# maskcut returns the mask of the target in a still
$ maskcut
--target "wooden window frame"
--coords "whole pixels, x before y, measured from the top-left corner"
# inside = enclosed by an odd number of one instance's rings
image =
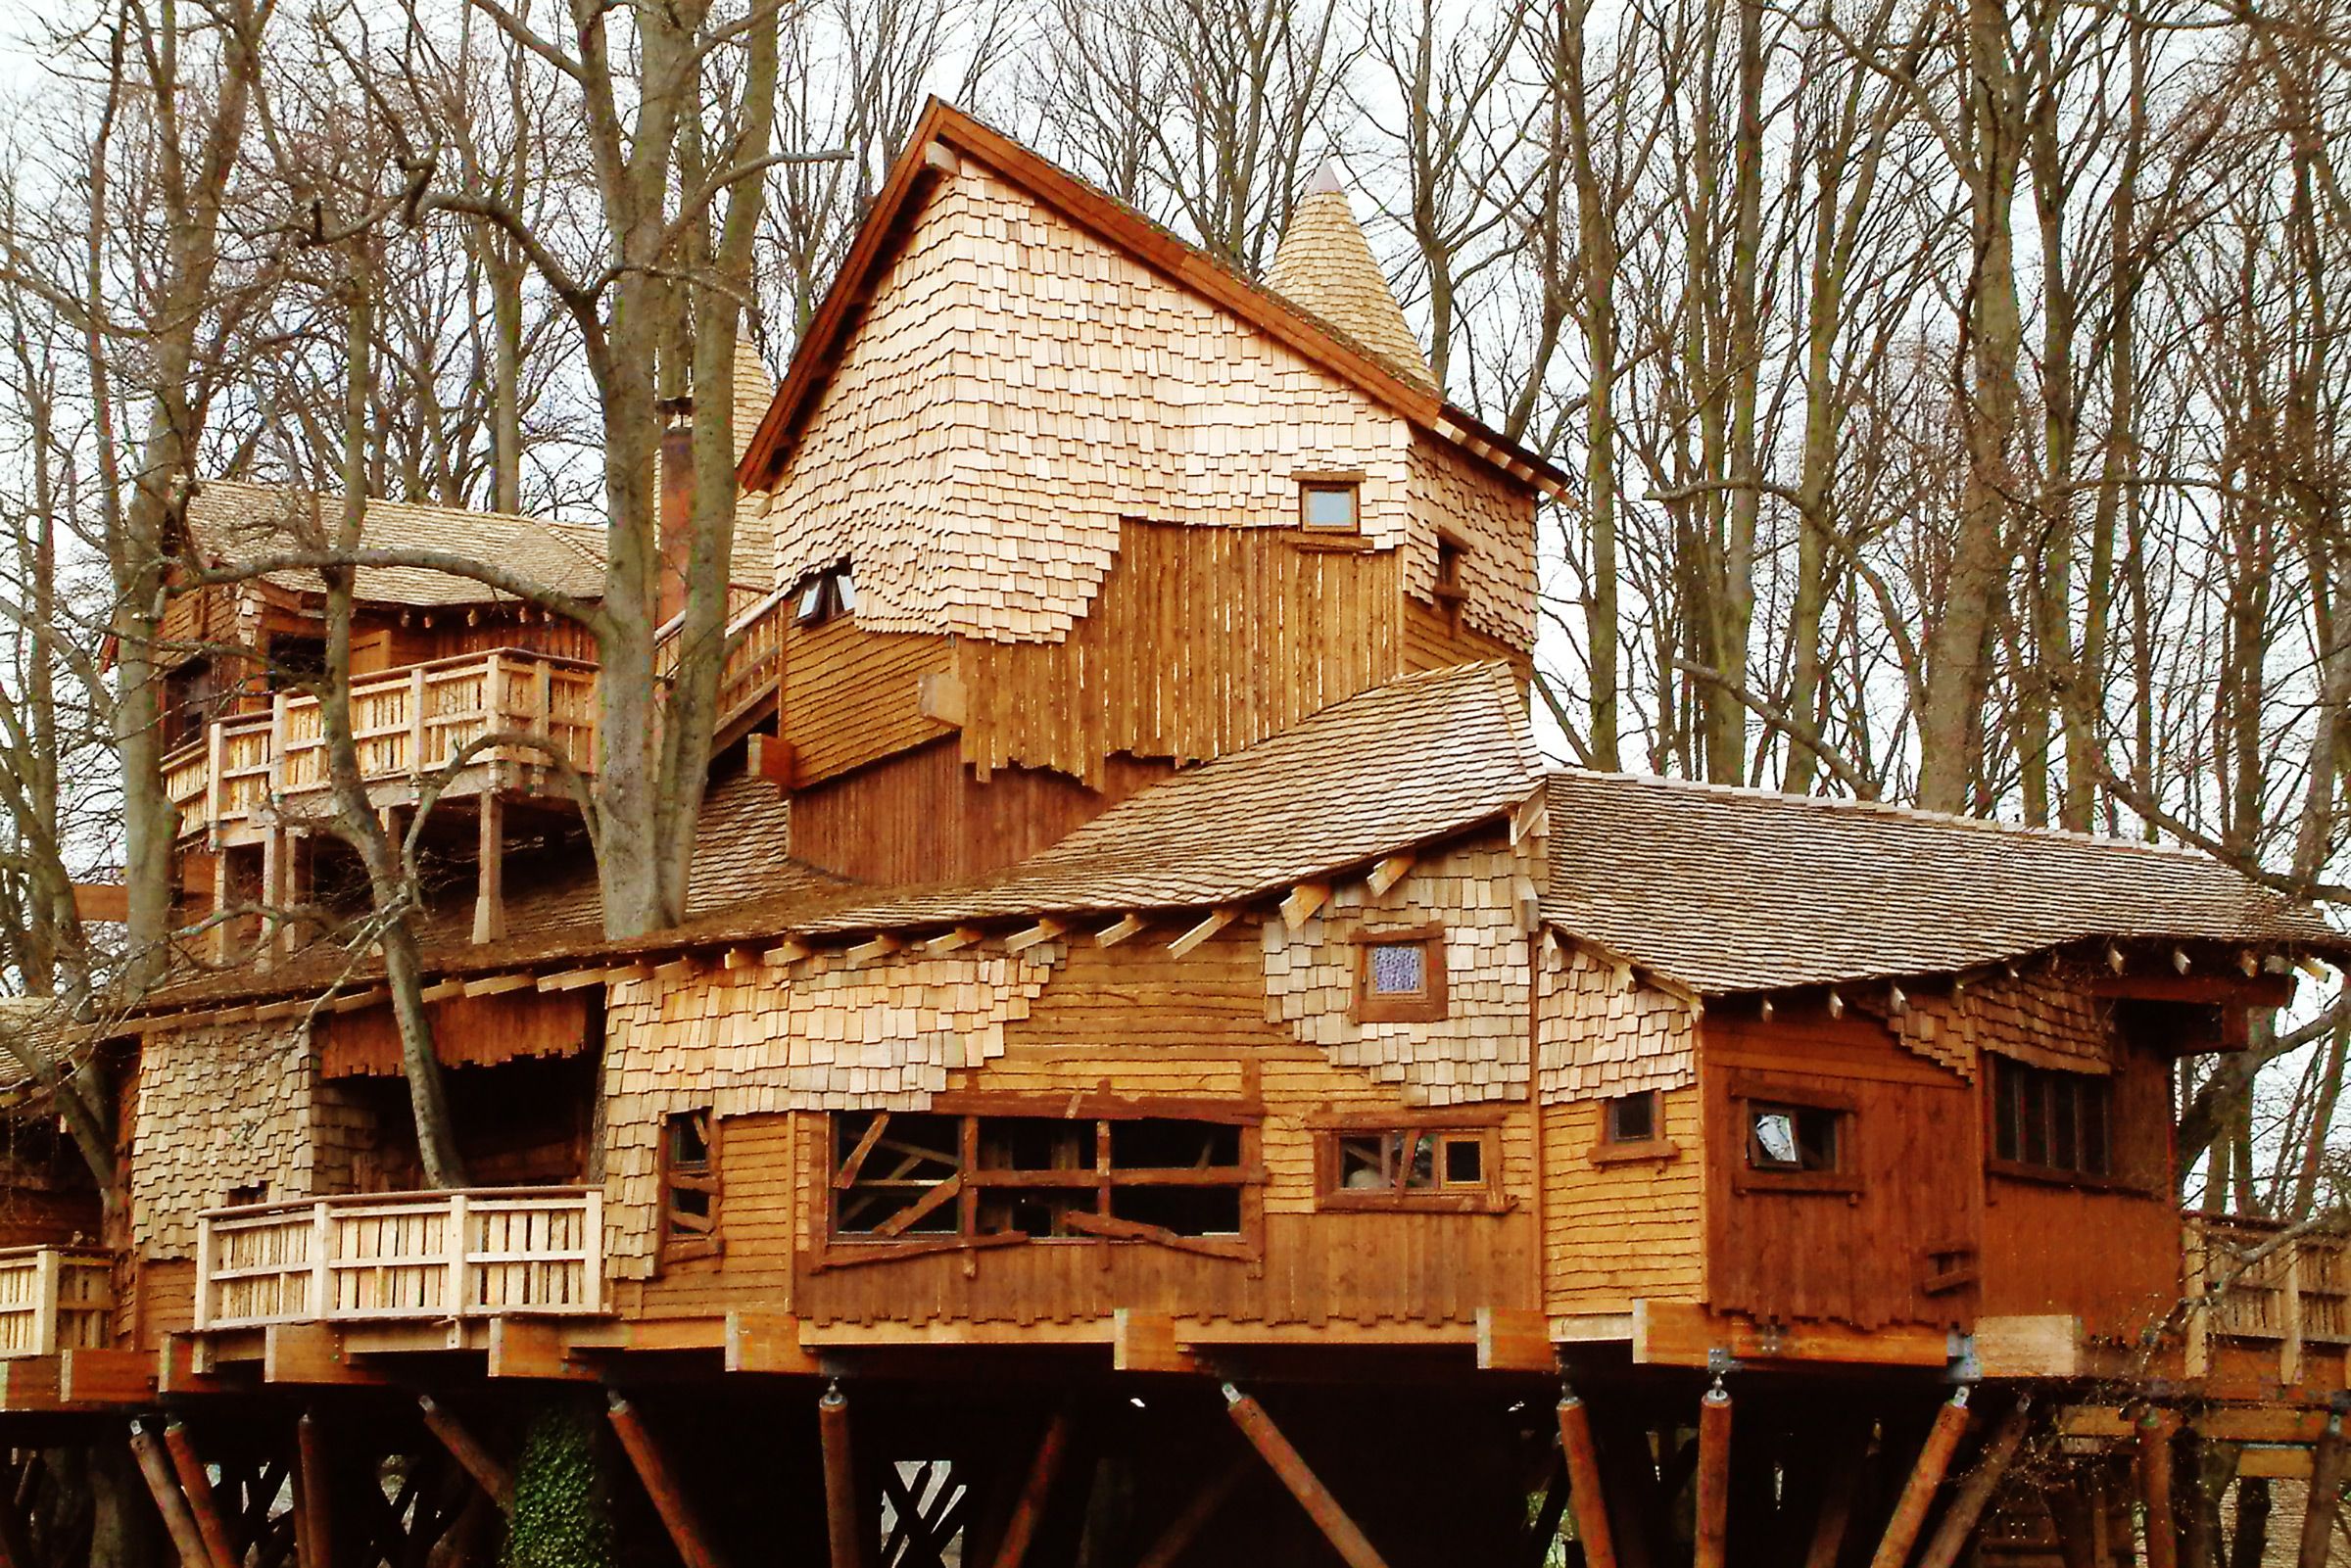
[[[1445,927],[1431,924],[1409,927],[1358,930],[1343,938],[1356,946],[1354,1000],[1349,1016],[1358,1022],[1422,1022],[1443,1021],[1449,1017],[1446,973]],[[1374,992],[1371,987],[1373,947],[1417,944],[1423,947],[1423,985],[1419,991],[1407,994]]]
[[[1816,1194],[1845,1196],[1856,1201],[1866,1188],[1861,1175],[1860,1125],[1857,1101],[1849,1095],[1809,1086],[1741,1076],[1730,1084],[1733,1191],[1795,1195]],[[1836,1169],[1817,1171],[1798,1171],[1758,1168],[1751,1164],[1748,1147],[1756,1109],[1788,1109],[1826,1112],[1836,1117]]]
[[[1609,1097],[1600,1102],[1600,1137],[1589,1158],[1594,1164],[1677,1158],[1681,1150],[1664,1132],[1663,1090],[1652,1088]],[[1644,1138],[1627,1138],[1618,1135],[1617,1108],[1632,1099],[1647,1099],[1651,1109],[1651,1133]]]
[[[1318,538],[1357,538],[1363,534],[1363,486],[1365,475],[1360,472],[1334,471],[1330,472],[1303,472],[1292,475],[1298,487],[1297,527],[1302,534]],[[1311,497],[1317,494],[1346,494],[1350,499],[1350,521],[1345,525],[1316,524],[1311,519]]]
[[[1463,578],[1463,568],[1474,548],[1471,542],[1450,530],[1439,528],[1436,533],[1436,546],[1431,595],[1452,630],[1459,632],[1463,609],[1470,594]]]
[[[811,629],[854,617],[854,587],[851,567],[846,561],[838,563],[804,575],[792,589],[792,624],[796,628]],[[806,596],[813,588],[817,596],[812,606],[807,604]]]
[[[958,1169],[938,1186],[952,1189],[935,1207],[953,1204],[957,1223],[952,1233],[909,1231],[899,1236],[840,1230],[840,1196],[852,1188],[855,1169],[845,1164],[856,1152],[840,1146],[840,1116],[853,1113],[824,1113],[824,1246],[812,1264],[824,1268],[1032,1243],[1061,1247],[1149,1242],[1175,1252],[1252,1262],[1263,1257],[1265,1169],[1261,1151],[1262,1107],[1250,1100],[1128,1097],[1099,1094],[953,1093],[937,1095],[922,1113],[958,1122]],[[1142,1167],[1122,1170],[1111,1164],[1112,1127],[1121,1121],[1190,1121],[1231,1128],[1239,1135],[1239,1164],[1220,1167]],[[1091,1167],[1052,1170],[985,1168],[979,1164],[982,1123],[993,1119],[1055,1119],[1094,1125],[1095,1163]],[[1229,1235],[1193,1236],[1112,1214],[1113,1191],[1172,1185],[1233,1187],[1239,1192],[1239,1231]],[[1024,1232],[982,1232],[978,1224],[981,1194],[987,1190],[1041,1189],[1094,1192],[1098,1209],[1084,1219],[1086,1234],[1039,1237]]]
[[[661,1120],[659,1181],[661,1209],[659,1257],[663,1262],[716,1256],[724,1250],[719,1228],[723,1217],[722,1166],[720,1149],[721,1121],[711,1107],[705,1106],[666,1114]],[[698,1117],[705,1159],[682,1169],[674,1157],[673,1127],[679,1120]],[[703,1192],[710,1198],[707,1222],[679,1211],[671,1201],[672,1193],[682,1190]]]
[[[1316,1137],[1316,1186],[1318,1209],[1341,1212],[1506,1212],[1515,1207],[1506,1194],[1503,1180],[1501,1135],[1504,1117],[1499,1109],[1467,1108],[1319,1117],[1308,1122]],[[1398,1163],[1398,1185],[1384,1190],[1342,1187],[1342,1140],[1374,1135],[1399,1136],[1408,1152],[1425,1135],[1438,1140],[1432,1163],[1439,1184],[1428,1189],[1401,1185],[1412,1165],[1409,1158]],[[1446,1182],[1443,1174],[1447,1144],[1473,1140],[1480,1147],[1481,1178],[1476,1184]]]
[[[2113,1075],[2044,1068],[1988,1051],[1984,1097],[1986,1168],[1989,1173],[2010,1179],[2093,1191],[2146,1196],[2151,1189],[2122,1173],[2125,1165],[2116,1118]],[[2011,1076],[2018,1073],[2035,1075],[2079,1091],[2101,1090],[2104,1101],[2104,1170],[2093,1170],[2032,1162],[1999,1152],[1999,1113]]]

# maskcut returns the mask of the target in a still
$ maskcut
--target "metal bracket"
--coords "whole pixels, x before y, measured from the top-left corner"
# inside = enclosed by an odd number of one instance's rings
[[[1730,1352],[1727,1347],[1710,1347],[1707,1353],[1706,1368],[1708,1372],[1718,1378],[1728,1373],[1743,1370],[1743,1365]]]
[[[1980,1359],[1977,1354],[1974,1334],[1952,1330],[1946,1338],[1946,1382],[1969,1383],[1980,1380],[1984,1376]]]

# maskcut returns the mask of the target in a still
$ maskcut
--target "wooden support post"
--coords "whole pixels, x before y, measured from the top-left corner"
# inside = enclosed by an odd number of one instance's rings
[[[512,1513],[515,1486],[511,1472],[495,1458],[484,1445],[450,1411],[427,1394],[418,1396],[423,1422],[441,1444],[467,1472],[504,1514]]]
[[[1057,1410],[1048,1423],[992,1560],[994,1568],[1022,1568],[1066,1452],[1070,1423],[1067,1410]]]
[[[686,1568],[722,1568],[722,1560],[709,1544],[709,1537],[698,1514],[680,1488],[632,1402],[616,1392],[609,1397],[608,1417],[613,1428],[658,1513]]]
[[[1833,1460],[1804,1561],[1804,1568],[1835,1568],[1841,1557],[1870,1449],[1871,1434],[1866,1422],[1854,1435],[1847,1459],[1840,1464]]]
[[[1231,1418],[1351,1568],[1387,1568],[1383,1559],[1257,1402],[1227,1382],[1223,1390]]]
[[[297,1420],[296,1504],[298,1537],[303,1543],[303,1568],[331,1568],[334,1561],[331,1522],[331,1482],[327,1468],[324,1436],[314,1415],[307,1412]]]
[[[183,1568],[216,1568],[160,1440],[150,1431],[133,1422],[129,1439],[133,1453]]]
[[[1954,1568],[1993,1494],[2010,1467],[2032,1422],[2030,1396],[2022,1396],[1996,1428],[1982,1456],[1963,1479],[1943,1518],[1920,1561],[1919,1568]]]
[[[1963,1387],[1941,1408],[1911,1471],[1872,1561],[1872,1568],[1902,1568],[1921,1531],[1934,1497],[1968,1422],[1967,1390]]]
[[[477,895],[472,939],[477,945],[501,942],[505,935],[503,890],[503,802],[494,788],[478,797]]]
[[[2345,1437],[2341,1414],[2330,1414],[2315,1449],[2299,1544],[2297,1568],[2327,1568],[2344,1476]]]
[[[1238,1490],[1250,1472],[1251,1462],[1245,1455],[1236,1457],[1205,1488],[1196,1493],[1183,1509],[1165,1528],[1135,1562],[1135,1568],[1172,1568],[1202,1530]]]
[[[1702,1401],[1699,1424],[1699,1447],[1696,1481],[1695,1568],[1724,1568],[1728,1510],[1732,1401],[1718,1379]]]
[[[164,1443],[206,1551],[216,1568],[237,1568],[244,1558],[235,1546],[219,1511],[214,1490],[182,1423],[175,1419],[167,1422]]]
[[[1598,1452],[1586,1405],[1570,1391],[1564,1391],[1557,1408],[1562,1452],[1569,1479],[1569,1501],[1576,1522],[1577,1538],[1583,1546],[1587,1568],[1617,1568],[1609,1522],[1602,1484]]]
[[[2172,1442],[2181,1422],[2176,1412],[2150,1409],[2138,1422],[2135,1435],[2140,1485],[2145,1508],[2145,1568],[2177,1568],[2178,1541],[2173,1497],[2173,1464]]]
[[[857,1497],[848,1407],[837,1382],[833,1383],[818,1402],[831,1568],[865,1568],[865,1538]]]
[[[2283,1322],[2279,1348],[2279,1384],[2290,1389],[2302,1382],[2304,1326],[2301,1275],[2302,1248],[2297,1240],[2286,1245],[2280,1292]]]

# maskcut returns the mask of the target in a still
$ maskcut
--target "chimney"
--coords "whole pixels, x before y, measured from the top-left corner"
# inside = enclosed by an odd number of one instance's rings
[[[693,399],[683,397],[664,401],[658,405],[664,419],[657,458],[658,532],[659,563],[656,621],[664,624],[681,612],[685,604],[694,528],[695,498]]]

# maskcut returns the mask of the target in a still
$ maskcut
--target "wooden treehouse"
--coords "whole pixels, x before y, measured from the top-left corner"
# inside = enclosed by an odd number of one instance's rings
[[[53,1245],[1,1266],[0,1388],[25,1423],[172,1421],[139,1443],[166,1516],[218,1560],[355,1565],[493,1540],[528,1412],[581,1391],[609,1404],[644,1561],[897,1565],[1618,1563],[2083,1563],[2167,1549],[2205,1455],[2312,1483],[2321,1547],[2340,1471],[2351,1291],[2342,1239],[2178,1211],[2172,1110],[2181,1059],[2244,1048],[2249,1020],[2348,946],[2326,923],[2196,854],[1864,805],[1545,768],[1528,726],[1537,500],[1562,477],[1442,399],[1334,181],[1317,181],[1264,282],[1242,277],[981,124],[936,104],[923,118],[740,462],[739,643],[686,924],[628,943],[601,939],[590,868],[529,761],[483,757],[469,832],[453,835],[427,992],[470,1189],[423,1191],[397,1035],[374,974],[325,942],[170,988],[108,1041],[127,1083],[104,1292]],[[360,743],[380,810],[469,736],[518,726],[595,757],[595,667],[557,627],[409,581],[366,584]],[[193,898],[295,875],[319,781],[315,715],[216,659],[174,773]],[[382,507],[386,528],[507,530],[593,580],[599,542],[553,526]],[[237,646],[312,634],[299,584],[244,594]],[[259,515],[283,499],[217,485],[198,499]]]

